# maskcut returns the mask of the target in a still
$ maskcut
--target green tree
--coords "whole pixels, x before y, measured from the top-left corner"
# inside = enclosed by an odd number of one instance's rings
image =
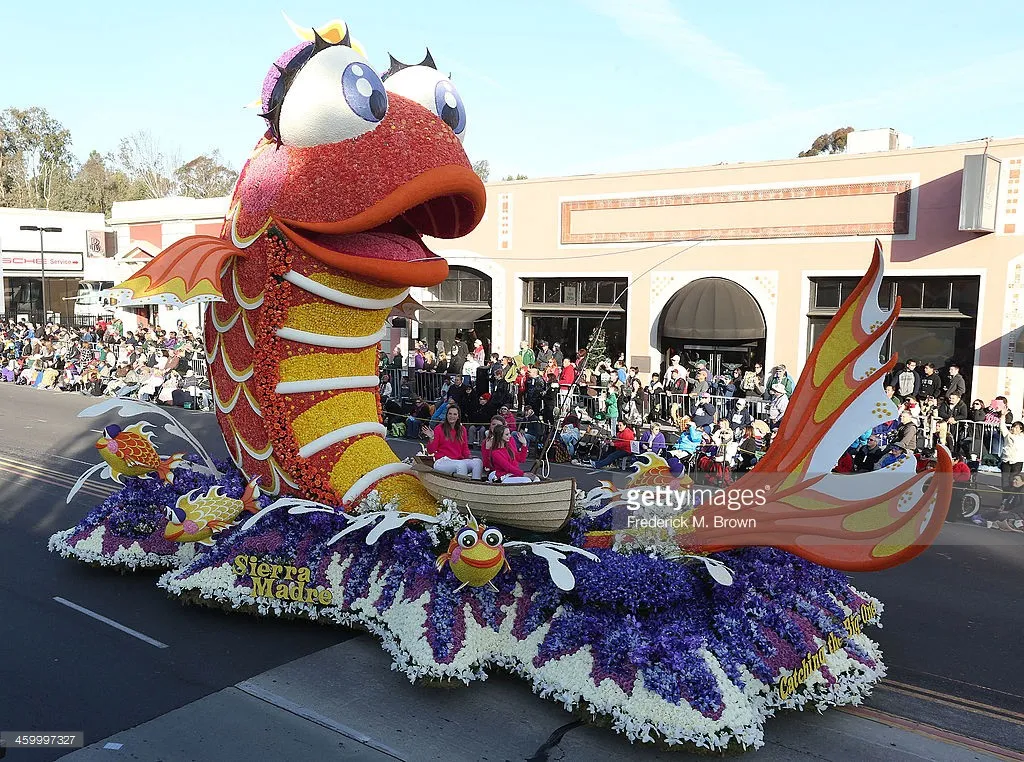
[[[0,205],[11,207],[42,208],[57,208],[76,169],[76,161],[71,150],[72,141],[70,132],[43,108],[33,106],[26,109],[8,108],[0,113]]]
[[[524,174],[518,174],[514,176],[512,175],[508,175],[503,178],[503,181],[507,181],[522,180],[528,179],[528,176]]]
[[[489,161],[485,159],[473,162],[472,170],[480,177],[481,181],[486,183],[488,181],[490,172]]]
[[[587,346],[588,352],[586,360],[586,367],[592,369],[596,369],[597,365],[605,361],[610,367],[611,361],[607,354],[606,337],[605,330],[596,327],[592,330],[588,339]]]
[[[124,173],[114,168],[115,161],[110,156],[104,157],[96,151],[92,151],[69,185],[63,207],[71,211],[94,212],[102,212],[109,217],[114,201],[134,200],[147,198],[149,193],[142,183],[130,181]]]
[[[800,153],[799,158],[808,157],[823,154],[833,154],[845,152],[847,143],[847,137],[850,132],[854,131],[854,127],[849,127],[839,128],[830,133],[820,135],[813,142],[809,149]]]

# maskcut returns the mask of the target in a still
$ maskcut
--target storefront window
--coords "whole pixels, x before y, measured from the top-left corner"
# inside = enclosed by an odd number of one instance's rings
[[[527,304],[547,305],[584,306],[592,307],[603,306],[614,306],[626,290],[627,283],[625,279],[606,280],[590,279],[534,279],[525,282],[524,289]]]
[[[977,277],[948,278],[944,277],[903,278],[884,279],[880,289],[879,303],[882,308],[891,308],[893,293],[901,297],[901,314],[882,350],[880,359],[884,362],[896,351],[901,361],[913,358],[920,363],[931,362],[941,369],[957,361],[969,383],[974,355],[980,283]],[[812,281],[811,311],[808,315],[808,354],[839,307],[836,301],[837,292],[844,300],[853,289],[847,290],[847,280],[838,278],[817,278]]]

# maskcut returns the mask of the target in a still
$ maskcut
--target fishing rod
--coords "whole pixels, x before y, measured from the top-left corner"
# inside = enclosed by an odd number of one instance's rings
[[[548,459],[548,454],[562,426],[582,374],[577,373],[565,396],[565,404],[560,406],[558,419],[552,428],[551,435],[532,469],[535,473],[539,471],[540,478],[547,478],[550,474],[550,463]],[[690,250],[704,242],[712,239],[706,237],[676,251],[653,265],[638,276],[616,297],[615,302],[617,307],[619,299],[626,295],[633,286],[651,272],[677,256]],[[612,308],[608,307],[586,348],[584,359],[588,357],[593,346],[600,335],[606,320],[610,316]],[[661,245],[668,245],[681,243],[681,241],[670,241]]]

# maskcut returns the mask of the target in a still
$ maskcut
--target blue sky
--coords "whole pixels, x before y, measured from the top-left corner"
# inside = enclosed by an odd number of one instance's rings
[[[466,148],[472,160],[489,159],[493,179],[520,172],[533,177],[649,169],[793,157],[821,133],[849,124],[862,129],[893,126],[913,136],[915,146],[1024,134],[1024,2],[996,2],[966,7],[962,2],[724,3],[659,0],[561,0],[505,2],[304,2],[212,0],[151,3],[108,0],[102,4],[52,0],[44,3],[3,3],[0,107],[42,105],[72,131],[78,156],[113,150],[122,136],[145,128],[184,159],[217,147],[238,170],[263,130],[262,119],[244,105],[255,99],[270,62],[297,41],[281,15],[282,10],[303,27],[344,18],[378,70],[386,69],[389,51],[402,60],[419,60],[428,45],[440,69],[450,70],[467,108]]]

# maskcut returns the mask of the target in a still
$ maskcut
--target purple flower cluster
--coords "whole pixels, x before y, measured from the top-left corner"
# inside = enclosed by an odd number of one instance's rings
[[[468,587],[456,592],[459,584],[449,568],[435,569],[438,551],[422,528],[412,525],[387,533],[372,546],[365,544],[366,528],[327,546],[326,541],[348,523],[341,515],[312,513],[295,516],[276,510],[249,530],[221,537],[214,549],[198,557],[175,575],[182,580],[203,568],[229,563],[237,553],[252,553],[311,567],[314,585],[331,585],[325,573],[335,553],[346,566],[337,605],[347,608],[371,595],[371,584],[380,589],[371,602],[380,613],[395,605],[401,588],[405,603],[426,596],[424,635],[438,664],[450,664],[465,646],[467,610],[481,627],[499,628],[507,616],[514,616],[513,635],[522,640],[549,624],[534,661],[536,668],[588,648],[593,657],[592,679],[595,685],[611,679],[626,692],[641,683],[670,702],[686,701],[708,717],[717,719],[725,709],[723,695],[702,651],[713,654],[731,681],[742,687],[744,668],[764,683],[775,682],[781,669],[794,667],[830,633],[845,636],[841,603],[855,610],[863,601],[850,587],[845,575],[772,548],[747,548],[716,554],[734,573],[734,584],[725,588],[712,581],[702,564],[599,550],[599,564],[573,554],[565,561],[577,579],[574,591],[564,593],[551,582],[546,561],[527,553],[510,557],[512,572],[502,572],[493,580],[499,591]],[[601,527],[599,522],[575,521],[569,536],[580,546],[585,531]],[[869,655],[850,645],[851,656],[873,667]]]

